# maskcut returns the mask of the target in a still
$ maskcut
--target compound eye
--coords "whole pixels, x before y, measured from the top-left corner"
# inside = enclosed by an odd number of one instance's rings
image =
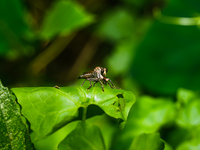
[[[106,72],[108,72],[108,70],[109,69],[105,68]]]

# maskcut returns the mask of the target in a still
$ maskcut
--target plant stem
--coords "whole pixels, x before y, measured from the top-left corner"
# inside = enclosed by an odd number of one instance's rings
[[[88,106],[84,107],[83,108],[82,121],[85,122],[87,113],[87,107]]]

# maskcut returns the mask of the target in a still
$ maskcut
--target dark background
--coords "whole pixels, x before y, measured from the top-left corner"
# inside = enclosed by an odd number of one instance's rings
[[[173,96],[179,87],[182,87],[194,90],[199,90],[200,77],[199,62],[200,53],[199,48],[199,39],[198,14],[200,10],[197,6],[200,2],[186,0],[182,1],[178,0],[165,1],[167,0],[153,0],[149,1],[145,0],[140,1],[138,0],[99,1],[87,0],[86,1],[78,0],[65,5],[58,4],[67,2],[40,0],[31,1],[27,0],[8,1],[2,0],[0,6],[0,64],[1,72],[0,77],[3,83],[8,87],[29,86],[53,86],[56,84],[60,86],[79,85],[81,81],[77,81],[77,77],[84,72],[92,70],[97,66],[107,67],[109,71],[107,75],[120,87],[130,90],[136,90],[140,93],[148,93],[156,96],[163,95]],[[185,16],[189,19],[183,20]],[[70,8],[76,7],[75,10]]]

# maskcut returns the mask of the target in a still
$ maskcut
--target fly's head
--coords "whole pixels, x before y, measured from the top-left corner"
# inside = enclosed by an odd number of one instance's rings
[[[101,67],[101,73],[105,78],[106,76],[106,74],[108,70],[109,69]]]

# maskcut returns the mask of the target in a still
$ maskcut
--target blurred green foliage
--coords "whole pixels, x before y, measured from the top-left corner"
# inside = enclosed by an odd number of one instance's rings
[[[133,64],[131,73],[145,88],[151,92],[159,93],[160,94],[171,95],[175,94],[178,88],[182,87],[194,90],[199,90],[200,79],[199,77],[200,73],[198,69],[200,62],[198,56],[200,55],[199,46],[199,35],[200,31],[197,25],[198,25],[199,16],[197,16],[197,11],[191,7],[188,7],[189,4],[194,2],[171,1],[171,2],[165,10],[164,8],[163,14],[172,17],[162,17],[168,20],[162,20],[165,24],[156,20],[151,27],[143,41],[138,48],[136,56]],[[195,23],[191,26],[185,26],[186,23],[190,24],[191,21]],[[196,20],[191,17],[198,17],[198,20]],[[172,18],[174,17],[180,17],[178,18]],[[192,18],[185,18],[190,17]]]
[[[70,33],[75,30],[75,29],[88,24],[91,23],[92,19],[92,16],[84,12],[81,7],[76,4],[75,2],[71,1],[57,1],[54,5],[52,9],[47,12],[47,13],[44,18],[45,18],[41,26],[41,28],[39,32],[39,34],[42,38],[47,39],[51,38],[59,34],[63,34],[65,35]]]
[[[88,150],[92,150],[96,149],[103,150],[105,149],[105,146],[103,138],[100,130],[97,126],[88,124],[86,123],[79,123],[75,129],[59,144],[58,149],[59,150],[65,150],[66,148],[70,150],[76,149],[83,150],[87,149]],[[77,143],[78,141],[78,145]]]
[[[46,0],[22,1],[18,0],[12,1],[0,0],[0,78],[6,86],[10,87],[43,86],[52,86],[57,85],[61,86],[76,85],[82,84],[77,78],[82,72],[93,70],[97,66],[108,67],[108,75],[117,86],[127,90],[131,90],[137,97],[137,101],[132,108],[126,125],[124,131],[119,131],[112,121],[105,116],[97,116],[88,120],[92,124],[97,125],[101,130],[105,143],[107,149],[129,149],[134,138],[138,139],[141,133],[150,133],[159,132],[161,137],[165,142],[165,149],[199,149],[199,140],[200,122],[199,118],[200,100],[198,92],[200,89],[200,73],[199,69],[200,63],[199,57],[200,53],[199,47],[200,33],[199,23],[200,1],[196,0],[191,1],[187,0],[183,1],[179,0],[118,0],[114,1],[76,0],[54,0],[50,1]],[[54,145],[54,150],[57,144],[65,138],[61,132],[71,132],[75,127],[68,131],[66,125],[54,134],[34,144],[39,149],[45,149],[45,143],[50,143],[56,139]],[[115,145],[116,140],[119,144]],[[60,139],[56,138],[62,135]]]
[[[163,94],[174,94],[179,87],[183,87],[194,90],[199,90],[200,78],[199,79],[200,73],[198,67],[200,63],[198,56],[200,55],[199,46],[200,46],[199,42],[200,38],[199,35],[200,31],[197,27],[179,26],[162,24],[156,21],[152,26],[143,42],[140,46],[137,52],[134,63],[132,67],[132,75],[144,85],[147,89],[151,91],[156,92]]]
[[[25,16],[23,15],[27,12],[24,9],[24,5],[19,1],[10,1],[2,0],[0,3],[0,57],[5,57],[9,59],[15,59],[21,56],[22,55],[29,55],[30,51],[32,50],[28,47],[30,40],[31,42],[31,32],[29,24],[25,21]]]
[[[165,148],[164,143],[160,138],[159,133],[153,133],[151,134],[142,134],[138,136],[138,137],[133,140],[135,141],[133,141],[130,149],[135,150],[142,150],[146,149],[157,150],[163,150]]]

